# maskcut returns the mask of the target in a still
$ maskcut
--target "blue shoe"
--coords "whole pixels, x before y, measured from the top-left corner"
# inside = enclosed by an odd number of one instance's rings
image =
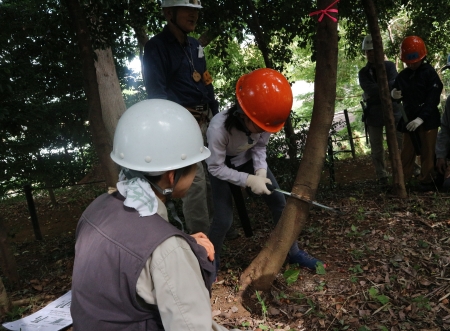
[[[297,264],[301,267],[305,267],[312,270],[316,270],[316,267],[317,263],[318,263],[322,264],[326,269],[326,264],[325,264],[321,261],[313,257],[306,252],[302,250],[299,250],[296,255],[292,256],[289,256],[289,264]]]

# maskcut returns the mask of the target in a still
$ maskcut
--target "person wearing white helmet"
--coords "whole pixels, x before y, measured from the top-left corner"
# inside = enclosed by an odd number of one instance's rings
[[[362,49],[365,53],[367,64],[358,72],[359,83],[364,92],[363,96],[366,106],[363,117],[363,121],[367,125],[367,129],[371,150],[371,156],[373,165],[375,169],[377,179],[379,184],[384,186],[388,184],[388,173],[386,169],[383,131],[385,126],[385,121],[383,117],[383,112],[375,68],[373,45],[371,34],[364,37],[362,45]],[[389,89],[391,90],[396,77],[398,74],[395,64],[390,61],[384,61]],[[397,124],[401,117],[401,103],[392,98],[392,104],[395,122]],[[402,146],[402,133],[397,133],[397,142],[400,150]]]
[[[203,48],[196,39],[187,35],[194,31],[198,20],[199,11],[202,7],[200,0],[162,0],[162,10],[167,23],[161,32],[150,39],[145,46],[143,60],[143,72],[144,82],[148,98],[166,99],[177,103],[188,109],[196,119],[204,134],[211,117],[218,112],[218,103],[215,98],[211,75],[208,72]],[[183,213],[188,231],[192,233],[200,232],[207,233],[209,229],[210,221],[208,204],[207,185],[204,168],[199,164],[197,168],[198,172],[191,188],[183,200]]]
[[[74,264],[72,280],[72,294],[71,311],[74,331],[181,330],[228,330],[213,321],[210,303],[214,250],[212,245],[205,235],[189,236],[169,223],[166,206],[172,197],[179,198],[186,194],[195,176],[197,162],[204,160],[211,155],[209,149],[204,147],[202,135],[196,121],[185,108],[171,101],[154,99],[139,102],[125,111],[118,123],[115,133],[111,158],[122,168],[116,192],[102,195],[89,205],[82,215],[77,226]]]
[[[441,118],[441,126],[437,136],[435,151],[437,160],[436,163],[436,167],[439,173],[444,176],[443,181],[442,188],[448,192],[450,189],[450,168],[447,163],[447,159],[449,158],[450,154],[450,94],[446,100],[445,104],[444,111]],[[450,53],[447,59],[447,64],[441,69],[441,73],[447,69],[450,69]]]

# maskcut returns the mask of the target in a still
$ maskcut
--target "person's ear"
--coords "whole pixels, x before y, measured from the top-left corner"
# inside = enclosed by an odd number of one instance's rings
[[[175,178],[175,171],[173,170],[166,172],[168,180],[171,188],[172,187],[173,187],[174,182]]]

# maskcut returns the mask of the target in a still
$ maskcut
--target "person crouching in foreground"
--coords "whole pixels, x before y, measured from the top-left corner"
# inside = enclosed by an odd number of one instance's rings
[[[198,124],[189,111],[172,101],[154,99],[140,102],[129,108],[121,117],[116,128],[111,158],[122,168],[117,185],[118,192],[102,195],[89,205],[79,220],[76,232],[75,259],[72,282],[72,296],[71,311],[74,331],[179,330],[228,330],[213,321],[210,303],[210,291],[212,282],[214,249],[204,234],[188,235],[169,223],[166,206],[170,205],[170,198],[181,198],[190,187],[196,172],[196,163],[205,160],[211,153],[203,144],[203,139]]]

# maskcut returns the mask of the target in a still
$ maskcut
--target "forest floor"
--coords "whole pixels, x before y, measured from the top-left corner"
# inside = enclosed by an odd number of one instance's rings
[[[343,214],[338,216],[316,208],[311,209],[309,219],[298,239],[299,246],[327,264],[326,272],[313,272],[284,263],[270,291],[252,293],[241,301],[238,297],[239,277],[267,240],[273,226],[267,209],[259,198],[247,198],[246,202],[254,233],[250,238],[246,238],[238,220],[235,225],[241,235],[237,239],[226,241],[218,282],[213,285],[211,304],[215,320],[229,329],[252,330],[424,330],[450,330],[450,194],[439,192],[419,192],[411,189],[407,199],[399,199],[376,183],[370,159],[366,156],[337,162],[335,167],[336,185],[331,189],[327,169],[316,197],[317,202],[342,210]],[[46,195],[34,195],[43,240],[36,241],[25,201],[0,202],[0,210],[16,260],[21,280],[19,286],[13,287],[7,277],[2,276],[9,295],[16,307],[2,322],[14,320],[29,315],[70,290],[74,251],[74,235],[77,222],[82,212],[93,199],[104,191],[102,184],[78,186],[57,194],[58,205],[53,205]],[[95,175],[83,182],[96,180]]]

